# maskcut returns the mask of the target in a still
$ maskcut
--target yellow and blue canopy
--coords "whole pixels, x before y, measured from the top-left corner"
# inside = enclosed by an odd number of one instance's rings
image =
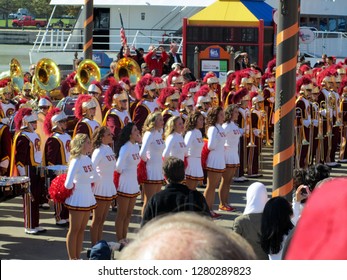
[[[218,0],[209,6],[199,12],[188,19],[188,25],[207,25],[236,26],[258,26],[260,19],[264,20],[264,26],[272,26],[272,20],[273,8],[264,1],[266,0]]]

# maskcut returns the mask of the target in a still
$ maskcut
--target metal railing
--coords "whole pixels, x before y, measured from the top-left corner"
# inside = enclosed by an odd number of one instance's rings
[[[347,57],[347,34],[342,32],[317,31],[313,31],[315,38],[311,43],[307,44],[300,44],[300,53],[306,53],[315,57],[321,57],[322,54],[326,54],[331,55],[338,57]]]
[[[72,29],[48,28],[45,30],[40,30],[32,47],[31,52],[60,52],[83,51],[83,43],[84,29],[80,29],[76,28]],[[127,30],[127,40],[130,47],[142,48],[147,52],[149,45],[164,46],[168,50],[171,43],[176,42],[179,47],[179,52],[181,52],[183,40],[181,36],[177,36],[175,31],[151,30],[143,29],[141,30]],[[119,29],[109,29],[109,35],[97,35],[97,30],[93,36],[93,44],[98,46],[98,51],[118,52],[121,47],[121,41],[119,31]]]

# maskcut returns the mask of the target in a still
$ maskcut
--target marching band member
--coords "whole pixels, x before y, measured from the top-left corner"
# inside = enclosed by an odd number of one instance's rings
[[[48,137],[44,149],[44,154],[43,159],[45,167],[46,166],[63,165],[67,166],[70,158],[70,148],[71,136],[64,131],[67,129],[67,115],[58,108],[52,108],[46,116],[44,123],[44,131]],[[57,202],[54,202],[55,217],[56,221],[56,225],[64,226],[68,223],[69,215],[68,209],[61,203]]]
[[[136,174],[137,174],[137,166],[140,161],[139,151],[139,147],[138,143],[141,143],[141,136],[139,131],[134,123],[128,123],[122,130],[116,146],[115,153],[117,160],[116,167],[116,171],[120,173],[118,191],[117,204],[116,233],[118,242],[125,245],[128,244],[128,240],[126,239],[131,216],[136,202],[136,198],[140,193],[139,185]]]
[[[91,236],[91,245],[93,246],[100,240],[102,240],[103,226],[107,216],[112,200],[116,198],[117,192],[113,181],[114,173],[116,166],[116,158],[112,149],[109,145],[113,143],[112,135],[110,129],[107,127],[103,126],[96,129],[93,135],[93,140],[92,142],[94,150],[91,159],[94,167],[99,177],[93,191],[97,202],[97,206],[93,211],[93,216],[90,230]]]
[[[40,135],[41,143],[41,151],[43,151],[47,140],[48,136],[45,132],[44,134],[44,122],[47,114],[49,110],[53,105],[49,98],[50,97],[41,97],[38,103],[38,109],[39,107],[38,116],[37,126],[36,133],[38,133]]]
[[[157,102],[161,109],[163,110],[162,113],[164,123],[164,127],[169,118],[173,116],[180,116],[180,114],[178,110],[178,104],[180,96],[179,91],[177,88],[173,87],[168,87],[161,90],[161,94],[157,100]]]
[[[347,150],[346,146],[347,142],[347,79],[345,78],[344,78],[340,86],[339,93],[341,97],[340,104],[341,115],[342,115],[341,121],[343,126],[342,127],[342,133],[340,147],[340,155],[339,162],[343,163],[347,163]]]
[[[70,158],[68,172],[64,186],[68,189],[73,189],[72,195],[65,200],[65,205],[69,210],[69,228],[66,239],[67,252],[70,260],[76,259],[80,259],[80,255],[83,247],[84,234],[89,218],[91,210],[97,207],[96,201],[92,189],[93,185],[97,179],[97,175],[94,170],[92,162],[89,156],[92,150],[92,144],[87,134],[77,133],[71,142]]]
[[[220,202],[219,209],[223,211],[233,211],[236,209],[229,205],[228,200],[229,196],[229,192],[233,177],[234,177],[237,167],[239,167],[239,152],[238,150],[240,138],[242,134],[242,130],[237,126],[236,122],[238,118],[239,112],[237,104],[231,104],[226,108],[225,113],[225,117],[224,122],[222,126],[224,130],[226,136],[225,149],[225,157],[226,169],[222,176],[222,177],[219,189],[220,189]]]
[[[266,115],[265,111],[261,109],[261,105],[260,103],[264,102],[264,98],[260,95],[255,92],[250,93],[252,100],[252,108],[250,112],[250,123],[251,129],[250,127],[249,133],[250,141],[248,145],[248,155],[247,172],[247,176],[254,178],[262,176],[259,172],[259,156],[261,152],[263,134],[264,132],[264,127]]]
[[[197,82],[193,81],[186,84],[184,86],[182,90],[182,94],[180,96],[179,103],[180,111],[180,115],[184,122],[187,120],[189,114],[194,112],[194,98],[193,98],[195,94],[200,88],[200,87]]]
[[[103,121],[103,125],[109,128],[113,137],[113,149],[120,133],[120,132],[127,123],[132,122],[128,111],[128,96],[125,90],[117,83],[111,83],[106,92],[105,93],[104,102],[108,110]]]
[[[211,110],[211,102],[212,102],[211,98],[209,94],[210,89],[209,88],[207,85],[204,85],[200,87],[200,88],[196,93],[194,96],[194,101],[196,109],[200,111],[204,117],[207,117],[208,112]]]
[[[268,131],[268,135],[271,137],[274,131],[273,121],[275,105],[275,84],[276,78],[270,73],[265,73],[262,78],[263,82],[263,89],[264,105],[264,109],[267,115]]]
[[[182,120],[180,116],[172,116],[167,122],[165,126],[164,136],[165,142],[165,148],[162,155],[164,160],[171,156],[178,158],[184,161],[185,156],[187,156],[187,151],[182,134],[184,130],[183,120]]]
[[[9,129],[8,125],[3,123],[4,122],[0,121],[0,176],[8,176],[10,171],[8,167],[9,167],[11,156],[12,136]]]
[[[94,119],[95,114],[96,110],[96,106],[98,105],[93,97],[89,95],[84,95],[80,94],[76,102],[75,107],[75,111],[74,113],[77,119],[79,120],[75,127],[73,135],[73,138],[75,135],[80,133],[85,134],[91,139],[94,132],[96,128],[100,126],[100,124],[96,121]]]
[[[185,172],[186,176],[186,184],[190,190],[194,190],[197,188],[198,184],[202,182],[204,178],[204,175],[201,160],[201,154],[204,143],[202,136],[201,130],[204,126],[204,118],[202,114],[198,111],[190,113],[185,123],[185,131],[184,142],[187,147],[187,164]]]
[[[2,119],[2,123],[4,123],[9,124],[10,120],[10,118],[14,116],[16,109],[14,102],[12,101],[13,95],[13,91],[12,87],[10,83],[8,85],[7,81],[4,81],[4,84],[0,83],[0,98],[1,96],[0,103],[0,118]]]
[[[180,93],[182,90],[184,80],[180,73],[176,71],[171,71],[169,75],[168,76],[167,81],[168,87],[176,87],[179,91]]]
[[[204,194],[207,204],[209,207],[212,218],[219,218],[221,215],[214,212],[212,207],[215,195],[215,190],[219,183],[225,170],[225,164],[224,145],[226,140],[226,136],[224,130],[222,126],[224,119],[224,110],[220,107],[216,107],[211,109],[208,113],[206,120],[205,128],[207,132],[208,141],[207,146],[209,153],[207,157],[206,167],[207,173],[207,185]],[[218,194],[221,200],[221,193]]]
[[[203,81],[203,82],[207,84],[209,88],[209,93],[208,93],[211,99],[212,105],[212,107],[217,107],[219,106],[220,98],[220,87],[219,80],[213,72],[211,73],[207,73],[204,78]]]
[[[39,226],[39,204],[42,190],[43,180],[42,180],[39,168],[42,161],[42,153],[40,149],[40,140],[39,136],[35,131],[37,124],[37,115],[31,108],[21,108],[17,113],[14,120],[18,132],[14,138],[12,149],[11,168],[10,175],[14,177],[17,173],[21,176],[28,176],[30,179],[30,184],[29,191],[25,193],[23,197],[24,209],[24,219],[25,233],[30,234],[38,234],[47,230]]]
[[[244,176],[245,168],[247,165],[247,148],[249,132],[249,125],[250,111],[248,107],[250,97],[246,88],[242,87],[240,90],[236,91],[233,97],[232,102],[233,104],[237,104],[240,106],[238,107],[239,113],[238,118],[236,122],[239,128],[243,130],[243,132],[240,138],[239,145],[239,151],[240,165],[237,169],[235,173],[234,182],[243,182],[249,180]]]
[[[150,75],[144,75],[141,79],[137,84],[135,90],[136,96],[139,101],[136,106],[133,116],[133,121],[137,126],[140,132],[146,119],[149,114],[158,110],[158,105],[155,99],[156,85],[153,79]]]
[[[163,164],[162,159],[162,153],[165,147],[165,143],[162,137],[164,124],[163,118],[160,112],[155,112],[149,114],[147,118],[143,127],[143,136],[141,149],[139,153],[142,160],[146,162],[147,179],[144,183],[143,187],[144,193],[144,202],[142,212],[143,213],[149,199],[156,193],[160,191],[163,184],[164,176],[163,178],[162,167]]]

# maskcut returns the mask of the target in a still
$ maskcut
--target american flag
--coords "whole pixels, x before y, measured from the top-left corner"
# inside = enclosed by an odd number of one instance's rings
[[[127,39],[125,33],[125,31],[123,27],[121,27],[120,31],[120,35],[122,46],[126,46],[127,44]]]
[[[120,33],[121,42],[123,47],[127,45],[127,41],[124,28],[122,16],[119,8],[118,11],[119,13],[121,26]]]

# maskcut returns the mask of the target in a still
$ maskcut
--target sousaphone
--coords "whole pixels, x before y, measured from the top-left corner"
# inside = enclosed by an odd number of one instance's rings
[[[128,77],[130,81],[131,84],[134,85],[140,80],[141,76],[141,70],[138,64],[134,59],[126,57],[125,57],[117,61],[117,65],[114,72],[114,76],[117,81],[124,77]]]

